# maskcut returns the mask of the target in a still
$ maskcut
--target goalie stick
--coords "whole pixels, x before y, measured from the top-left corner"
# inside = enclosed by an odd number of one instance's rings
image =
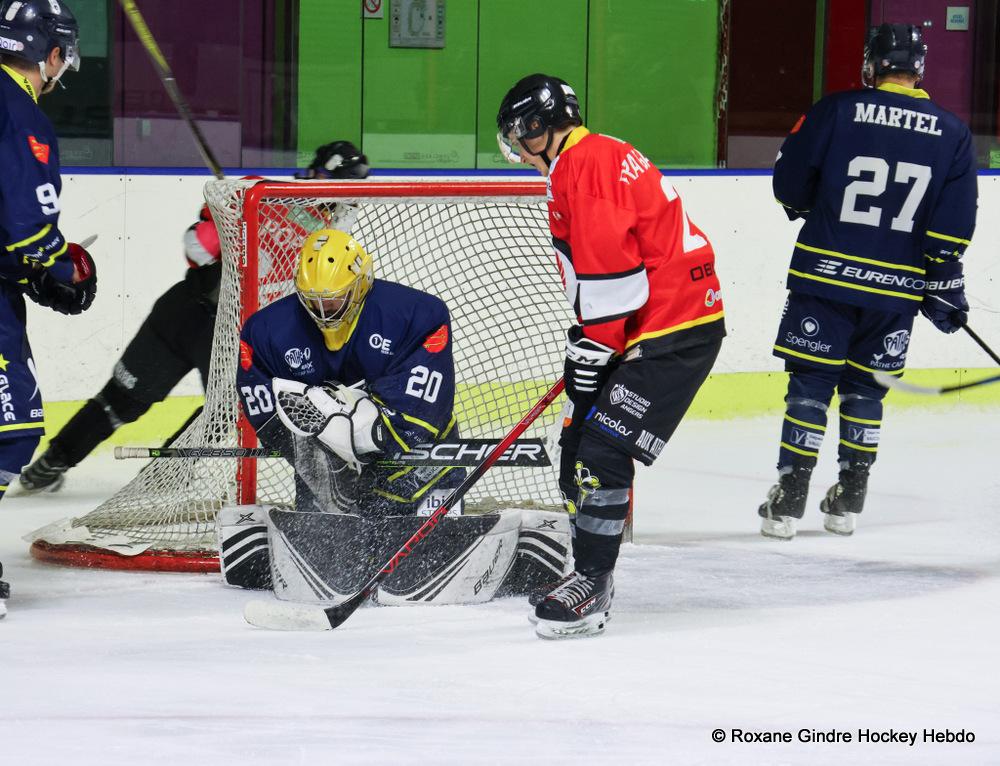
[[[397,450],[373,462],[380,466],[417,466],[474,467],[482,461],[489,450],[500,443],[499,439],[459,439],[417,444],[408,451]],[[284,457],[280,451],[263,448],[188,447],[172,448],[126,447],[116,446],[113,451],[116,459],[148,458],[163,459],[246,458],[271,459]],[[524,439],[511,443],[497,461],[500,465],[508,467],[549,467],[551,463],[542,439]]]
[[[244,609],[244,619],[253,626],[278,630],[331,630],[342,624],[371,595],[386,576],[393,573],[420,542],[431,534],[453,505],[465,495],[515,441],[559,395],[565,386],[561,377],[489,453],[485,458],[446,499],[403,545],[358,591],[339,604],[329,607],[273,601],[250,601]]]

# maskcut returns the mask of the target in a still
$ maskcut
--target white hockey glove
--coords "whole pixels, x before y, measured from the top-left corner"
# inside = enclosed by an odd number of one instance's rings
[[[275,378],[272,382],[279,418],[290,431],[300,436],[314,438],[325,448],[346,462],[359,474],[365,461],[361,457],[383,450],[385,436],[380,409],[364,391],[342,386],[329,387],[311,386],[299,381]]]

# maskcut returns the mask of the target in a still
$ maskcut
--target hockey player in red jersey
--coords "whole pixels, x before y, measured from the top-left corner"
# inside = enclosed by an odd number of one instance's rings
[[[568,511],[574,515],[574,573],[532,598],[537,635],[546,638],[585,636],[603,632],[613,597],[613,572],[630,503],[635,459],[650,466],[662,451],[713,366],[725,334],[722,303],[713,250],[706,236],[688,219],[676,190],[641,152],[624,141],[588,131],[582,124],[577,97],[569,85],[556,77],[538,74],[523,78],[504,97],[498,114],[499,142],[508,159],[532,165],[547,179],[549,223],[561,278],[577,319],[567,332],[565,382],[571,409],[560,439],[562,450],[559,481]]]

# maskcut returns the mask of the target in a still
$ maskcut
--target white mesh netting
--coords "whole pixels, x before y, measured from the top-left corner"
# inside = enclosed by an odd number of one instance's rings
[[[550,245],[542,184],[345,183],[261,184],[256,226],[247,227],[246,194],[255,181],[210,181],[204,189],[222,240],[224,264],[209,382],[203,411],[173,446],[256,447],[256,441],[240,435],[235,384],[239,328],[253,305],[253,286],[259,308],[291,292],[299,248],[308,232],[337,222],[336,202],[358,203],[360,212],[352,233],[374,258],[377,277],[409,285],[442,297],[451,312],[457,384],[456,413],[462,437],[494,437],[504,435],[561,374],[564,329],[572,317],[562,293]],[[290,466],[279,460],[197,459],[153,459],[130,483],[88,515],[67,521],[48,543],[81,542],[131,553],[163,551],[168,557],[190,552],[215,552],[214,521],[216,511],[225,504],[254,502],[291,505],[295,499]],[[488,472],[466,498],[472,506],[558,505],[555,470],[500,468]],[[558,404],[542,415],[525,436],[545,436],[559,415]]]

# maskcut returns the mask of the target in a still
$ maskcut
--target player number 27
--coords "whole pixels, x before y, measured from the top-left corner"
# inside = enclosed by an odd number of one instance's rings
[[[405,391],[406,394],[432,403],[436,401],[443,379],[442,374],[438,371],[432,371],[424,365],[418,365],[411,369],[411,375],[408,380]]]
[[[272,412],[274,408],[272,396],[270,391],[267,386],[262,383],[254,387],[248,386],[243,386],[240,390],[244,397],[247,413],[252,416],[256,416],[262,413]]]
[[[881,224],[882,208],[871,205],[865,210],[858,210],[858,197],[878,197],[886,191],[891,167],[883,158],[867,156],[856,156],[848,166],[848,177],[861,179],[862,174],[871,173],[871,180],[856,180],[846,186],[840,217],[840,221],[877,227]],[[907,162],[899,162],[896,166],[893,182],[905,184],[914,181],[898,215],[891,220],[890,227],[895,231],[913,232],[914,217],[930,183],[932,172],[930,167]]]

